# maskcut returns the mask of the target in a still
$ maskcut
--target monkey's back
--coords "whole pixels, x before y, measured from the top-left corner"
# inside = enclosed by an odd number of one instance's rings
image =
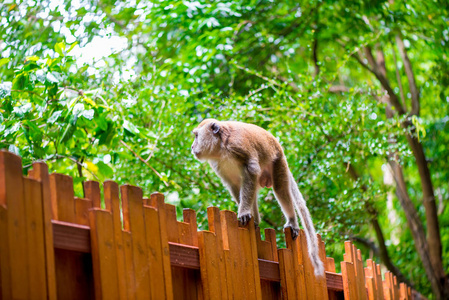
[[[235,121],[221,121],[220,124],[223,129],[223,145],[231,152],[240,154],[241,158],[258,156],[260,163],[271,161],[283,156],[283,151],[281,146],[277,139],[268,131],[256,125]]]

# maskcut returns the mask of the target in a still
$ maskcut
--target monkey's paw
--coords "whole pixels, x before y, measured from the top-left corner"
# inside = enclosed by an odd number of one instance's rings
[[[246,226],[250,220],[252,216],[250,215],[252,214],[244,214],[238,217],[239,221],[242,225],[242,226]]]
[[[291,233],[293,241],[294,240],[296,240],[296,239],[299,235],[299,228],[295,228],[291,226],[287,226],[285,227],[290,227],[291,229]]]

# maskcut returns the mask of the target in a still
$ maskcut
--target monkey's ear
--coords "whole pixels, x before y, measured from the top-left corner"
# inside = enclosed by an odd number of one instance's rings
[[[220,128],[220,126],[218,124],[214,123],[212,123],[211,126],[212,131],[215,135],[216,134],[219,132]]]

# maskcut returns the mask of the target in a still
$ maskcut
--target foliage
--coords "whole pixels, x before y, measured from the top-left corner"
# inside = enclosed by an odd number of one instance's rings
[[[21,155],[27,168],[35,160],[47,161],[52,171],[73,175],[78,196],[82,196],[82,181],[110,179],[143,187],[147,195],[153,191],[163,191],[172,204],[196,209],[204,229],[206,206],[216,205],[223,209],[236,209],[228,193],[208,166],[195,161],[190,153],[191,131],[204,117],[238,120],[258,124],[273,133],[283,145],[292,171],[306,197],[317,228],[327,241],[328,251],[334,257],[340,257],[342,249],[331,247],[343,239],[355,236],[375,240],[367,207],[374,207],[387,239],[388,250],[393,262],[427,295],[430,291],[401,208],[395,196],[393,183],[384,183],[385,168],[389,153],[398,152],[407,178],[409,192],[422,218],[421,193],[417,168],[400,124],[404,116],[387,120],[379,82],[354,58],[362,47],[380,45],[385,53],[387,74],[396,93],[403,89],[403,103],[410,107],[410,90],[394,38],[398,33],[403,36],[421,94],[421,115],[412,119],[428,158],[438,202],[445,269],[449,269],[449,186],[449,116],[448,9],[443,9],[445,3],[415,1],[375,2],[350,1],[192,1],[97,1],[63,2],[35,0],[31,6],[27,1],[0,3],[0,46],[2,53],[0,60],[0,146]],[[259,201],[264,227],[282,228],[283,217],[271,190],[262,190]],[[95,61],[83,61],[81,54],[99,37],[123,42],[123,46]],[[356,181],[350,176],[350,164],[360,175]],[[373,255],[367,248],[364,256]]]

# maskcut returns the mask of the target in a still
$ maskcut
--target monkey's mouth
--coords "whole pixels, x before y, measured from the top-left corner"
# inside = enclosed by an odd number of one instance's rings
[[[199,158],[201,154],[199,151],[195,151],[193,149],[191,152],[197,160],[198,158],[199,160]]]

